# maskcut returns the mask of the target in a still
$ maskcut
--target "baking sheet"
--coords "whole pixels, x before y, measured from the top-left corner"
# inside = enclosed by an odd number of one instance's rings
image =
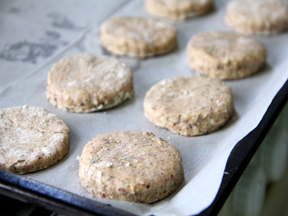
[[[178,49],[167,55],[143,60],[126,57],[118,57],[118,59],[128,64],[133,71],[134,75],[135,98],[109,110],[86,114],[69,113],[58,109],[47,101],[45,95],[45,85],[49,69],[53,63],[63,57],[81,52],[90,52],[96,54],[108,54],[100,45],[99,36],[99,23],[89,31],[84,32],[60,52],[54,55],[36,69],[24,77],[21,77],[0,92],[0,108],[26,105],[41,106],[58,115],[66,122],[70,129],[70,147],[68,155],[59,163],[47,169],[33,173],[22,175],[22,177],[38,181],[87,198],[112,205],[114,207],[139,215],[188,215],[197,214],[210,205],[215,198],[221,182],[228,156],[236,143],[257,126],[273,98],[288,78],[288,36],[287,32],[277,35],[255,37],[266,45],[269,53],[266,67],[260,72],[251,77],[241,80],[224,82],[233,89],[236,111],[234,117],[220,130],[208,135],[196,137],[184,137],[173,134],[167,130],[155,126],[145,118],[142,105],[145,94],[152,85],[165,78],[176,76],[197,76],[197,74],[188,67],[186,49],[186,45],[191,36],[199,32],[214,30],[231,30],[223,23],[225,0],[215,1],[215,9],[212,13],[183,22],[174,22],[178,32]],[[182,185],[171,195],[162,201],[151,204],[140,204],[93,198],[81,185],[79,181],[78,172],[79,167],[77,157],[81,155],[82,149],[90,139],[100,134],[120,130],[148,130],[170,142],[179,149],[183,158],[183,163],[185,174],[185,179]],[[115,12],[111,12],[111,16],[127,15],[144,16],[151,16],[145,10],[142,1],[130,1]],[[1,80],[6,68],[1,67]],[[70,33],[75,36],[75,31]],[[22,74],[19,69],[17,73]]]

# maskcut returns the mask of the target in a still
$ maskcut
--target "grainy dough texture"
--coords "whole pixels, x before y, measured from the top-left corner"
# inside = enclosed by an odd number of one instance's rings
[[[63,120],[54,114],[45,110],[40,107],[24,106],[22,107],[17,107],[2,109],[0,111],[0,168],[10,172],[20,174],[28,172],[32,172],[38,170],[48,167],[57,163],[67,154],[69,146],[69,128]]]
[[[144,109],[146,117],[157,126],[166,128],[174,133],[185,136],[191,136],[208,134],[218,129],[227,122],[228,119],[232,116],[234,109],[233,95],[231,88],[227,86],[219,80],[202,77],[192,77],[188,78],[182,77],[176,77],[174,78],[169,78],[161,81],[152,87],[146,94],[144,101]]]
[[[203,14],[207,12],[212,8],[213,4],[213,0],[147,0],[145,1],[146,5],[146,9],[151,13],[158,16],[165,17],[172,19],[183,20],[187,19],[187,18]]]
[[[122,63],[115,58],[106,56],[97,56],[87,53],[82,53],[75,55],[66,57],[55,63],[49,72],[46,90],[46,95],[48,100],[57,107],[68,111],[77,112],[91,112],[109,108],[115,106],[132,97],[134,93],[133,82],[133,72],[123,63]]]
[[[188,60],[190,67],[199,73],[214,78],[225,80],[240,79],[251,75],[259,71],[265,64],[267,55],[267,51],[264,45],[260,42],[250,37],[237,34],[236,33],[219,31],[214,31],[212,32],[200,33],[192,37],[189,42],[187,47],[188,55]]]
[[[81,156],[79,160],[79,174],[82,185],[94,196],[98,198],[106,198],[132,202],[149,203],[162,199],[172,193],[182,182],[184,175],[182,164],[182,158],[179,151],[171,144],[147,131],[118,131],[116,132],[106,133],[93,138],[84,148]]]
[[[175,48],[177,43],[177,37],[176,30],[169,22],[155,19],[151,18],[129,17],[115,17],[117,18],[112,18],[104,22],[101,27],[101,41],[103,46],[109,51],[114,54],[119,55],[124,55],[140,57],[148,57],[163,54],[169,52]]]
[[[267,34],[278,33],[284,31],[288,26],[288,2],[284,0],[234,0],[227,3],[226,14],[225,20],[227,24],[235,30],[243,33],[252,34]]]

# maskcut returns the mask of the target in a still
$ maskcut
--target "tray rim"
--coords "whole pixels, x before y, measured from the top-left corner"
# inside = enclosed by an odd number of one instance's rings
[[[273,125],[280,113],[283,108],[288,101],[288,80],[287,78],[284,84],[274,97],[258,125],[236,144],[232,150],[229,156],[226,164],[225,169],[220,186],[215,198],[209,207],[208,207],[199,214],[199,216],[213,215],[217,215],[220,211],[224,204],[227,199],[243,173],[264,139]]]

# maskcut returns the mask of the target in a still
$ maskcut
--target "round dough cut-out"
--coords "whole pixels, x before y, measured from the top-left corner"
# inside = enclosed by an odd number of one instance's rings
[[[81,156],[79,160],[79,174],[82,185],[96,198],[103,198],[142,203],[150,203],[162,199],[172,193],[182,182],[184,175],[182,164],[182,157],[176,147],[151,133],[147,131],[118,131],[103,134],[95,137],[88,142],[84,148]]]
[[[269,34],[278,33],[283,31],[288,28],[288,2],[284,0],[234,0],[227,3],[226,14],[225,20],[227,24],[235,30],[243,33],[252,34]]]
[[[249,76],[259,71],[265,64],[267,56],[267,51],[264,45],[260,42],[250,37],[237,34],[236,33],[219,31],[213,31],[211,32],[199,33],[191,38],[187,46],[188,56],[188,60],[190,67],[200,74],[223,80],[241,79]]]
[[[172,19],[180,20],[184,20],[190,17],[201,15],[207,12],[212,8],[213,4],[213,0],[200,0],[202,1],[196,0],[146,0],[145,2],[146,8],[149,12],[155,15]]]
[[[192,77],[188,78],[182,77],[176,77],[163,80],[151,87],[149,91],[146,94],[144,101],[144,109],[146,117],[157,126],[165,128],[176,134],[186,136],[204,135],[212,132],[218,129],[225,124],[232,115],[234,110],[233,94],[231,88],[218,80],[205,77]]]
[[[9,172],[20,174],[34,171],[46,168],[57,163],[67,154],[69,146],[69,129],[65,122],[59,117],[52,113],[47,111],[40,107],[26,106],[7,108],[0,110],[0,168]]]
[[[177,38],[176,29],[168,22],[163,20],[159,20],[151,18],[129,17],[115,17],[107,20],[102,24],[101,29],[101,41],[103,46],[110,52],[117,55],[125,55],[139,57],[149,57],[163,54],[169,52],[175,48],[177,44]]]
[[[96,111],[113,107],[132,97],[134,93],[133,82],[133,73],[125,64],[112,57],[104,56],[97,56],[87,53],[82,53],[75,55],[66,57],[55,63],[49,72],[46,90],[46,95],[49,101],[60,109],[73,112],[89,112]]]

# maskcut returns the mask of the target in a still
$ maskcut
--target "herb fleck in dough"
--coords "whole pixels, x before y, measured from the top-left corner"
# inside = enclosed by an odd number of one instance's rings
[[[40,107],[24,106],[22,107],[17,107],[2,109],[0,111],[0,168],[10,172],[19,174],[36,171],[48,167],[57,163],[67,154],[69,146],[69,128],[63,120],[54,114],[45,110]]]
[[[144,101],[144,111],[147,118],[157,126],[165,128],[174,133],[185,136],[191,136],[208,134],[218,129],[225,124],[232,115],[234,110],[233,94],[231,88],[227,86],[219,80],[202,77],[192,77],[188,78],[182,77],[176,77],[163,80],[151,87],[149,91],[146,94]]]
[[[134,93],[133,80],[133,72],[123,63],[122,63],[115,58],[106,56],[97,56],[87,53],[82,53],[75,55],[66,57],[55,63],[49,72],[46,90],[47,99],[53,104],[59,108],[67,111],[76,112],[89,112],[96,111],[113,107],[132,97]]]
[[[84,148],[81,156],[79,160],[79,174],[82,185],[94,196],[98,198],[102,198],[113,199],[132,202],[149,203],[162,199],[172,193],[182,182],[184,175],[182,164],[182,158],[179,151],[171,144],[149,132],[145,131],[118,131],[116,132],[106,133],[93,138]]]

